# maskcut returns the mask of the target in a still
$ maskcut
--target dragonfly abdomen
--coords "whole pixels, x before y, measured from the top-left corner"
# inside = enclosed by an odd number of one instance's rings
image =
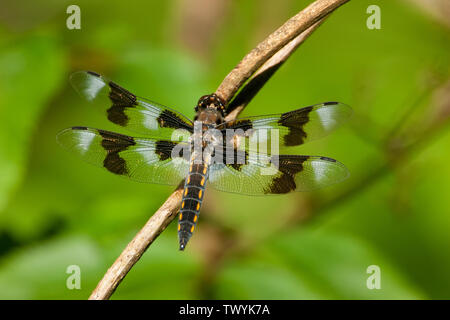
[[[178,231],[180,250],[184,250],[186,245],[193,233],[197,222],[204,195],[209,168],[206,164],[196,164],[192,163],[190,167],[189,173],[185,181],[182,200],[180,208],[180,212],[178,226]]]

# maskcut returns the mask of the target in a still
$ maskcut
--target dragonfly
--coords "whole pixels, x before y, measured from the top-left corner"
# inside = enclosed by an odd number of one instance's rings
[[[80,71],[71,75],[70,82],[79,94],[100,108],[109,121],[139,135],[134,136],[83,126],[75,126],[59,132],[56,139],[63,147],[76,154],[89,163],[99,166],[116,175],[140,182],[169,185],[180,185],[184,187],[179,209],[178,230],[179,249],[184,250],[196,227],[207,186],[217,190],[251,196],[282,194],[299,191],[311,191],[343,181],[350,173],[343,164],[329,157],[284,154],[280,152],[322,137],[329,133],[348,120],[353,110],[345,104],[337,102],[326,102],[283,113],[260,116],[243,117],[230,121],[225,120],[229,111],[223,100],[215,94],[202,96],[195,107],[196,116],[192,120],[175,110],[138,96],[117,84],[92,71]]]

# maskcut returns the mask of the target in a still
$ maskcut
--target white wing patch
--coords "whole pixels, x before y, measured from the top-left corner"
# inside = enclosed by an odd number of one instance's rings
[[[75,135],[76,138],[78,142],[78,143],[74,145],[79,149],[81,154],[85,154],[89,149],[96,135],[92,133],[88,133],[85,131],[74,131]]]
[[[326,131],[334,129],[337,125],[338,124],[336,118],[337,120],[335,109],[331,108],[318,108],[315,112],[317,115],[323,127]]]
[[[155,147],[155,143],[152,141],[144,141],[145,146],[141,148],[137,148],[136,150],[144,159],[146,163],[153,163],[159,160],[158,156],[154,152],[156,148]]]
[[[86,82],[84,88],[82,88],[82,92],[86,98],[87,100],[92,101],[96,98],[100,91],[105,87],[105,83],[99,78],[95,77],[88,77],[90,78],[86,78]]]
[[[143,124],[145,127],[146,128],[150,130],[158,130],[159,127],[158,124],[156,117],[152,114],[148,114],[144,113],[144,119]]]

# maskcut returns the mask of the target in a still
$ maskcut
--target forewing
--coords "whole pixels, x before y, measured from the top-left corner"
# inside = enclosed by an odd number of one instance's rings
[[[71,82],[74,87],[83,97],[92,102],[102,110],[110,121],[129,130],[154,137],[172,140],[174,130],[184,130],[177,133],[181,139],[188,136],[193,130],[193,126],[192,121],[180,113],[174,110],[154,102],[138,97],[132,93],[113,82],[96,73],[88,71],[80,71],[71,75]]]
[[[336,102],[327,102],[280,114],[242,118],[222,124],[218,127],[225,131],[232,129],[227,133],[230,134],[234,131],[239,139],[238,147],[245,150],[262,152],[272,154],[277,152],[285,147],[297,146],[322,137],[326,135],[348,120],[352,113],[351,108],[344,104]],[[267,146],[265,150],[260,149],[264,144]]]
[[[187,143],[180,142],[178,143],[166,140],[159,140],[144,138],[138,138],[98,129],[83,127],[73,127],[61,131],[57,136],[57,140],[62,146],[78,155],[84,160],[90,163],[101,167],[117,175],[123,176],[139,182],[153,183],[171,185],[178,185],[185,177],[188,172],[189,165],[188,158],[185,153],[189,146]],[[172,152],[175,147],[178,152]]]

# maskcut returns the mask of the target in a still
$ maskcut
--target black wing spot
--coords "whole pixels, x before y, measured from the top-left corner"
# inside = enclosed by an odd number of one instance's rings
[[[233,169],[237,171],[241,171],[242,169],[243,164],[238,164],[234,163],[234,164],[227,165],[229,166],[233,168]]]
[[[121,175],[125,175],[129,172],[126,166],[126,161],[118,155],[119,154],[115,152],[113,153],[108,153],[103,163],[104,167],[109,171],[115,174]]]
[[[320,159],[323,160],[324,160],[332,162],[337,162],[335,159],[323,156],[321,156]]]
[[[306,156],[305,157],[280,155],[279,158],[278,167],[280,172],[278,176],[272,180],[272,182],[269,186],[265,191],[266,194],[282,194],[290,192],[295,190],[297,186],[295,182],[295,175],[303,170],[303,162],[310,158]]]
[[[77,130],[88,130],[88,128],[83,126],[75,126],[70,129]]]
[[[122,126],[126,126],[129,120],[128,116],[124,113],[126,108],[134,108],[137,104],[137,97],[133,94],[110,80],[109,85],[111,90],[109,94],[109,97],[113,105],[107,110],[107,116],[110,121],[114,123]]]
[[[127,115],[125,114],[125,110],[126,106],[119,105],[115,105],[113,104],[107,111],[107,116],[108,120],[114,123],[125,127],[128,123],[129,119]]]
[[[95,72],[91,71],[85,71],[89,74],[100,78],[101,76],[101,75]]]
[[[157,119],[158,123],[161,128],[185,129],[192,133],[192,127],[188,124],[176,114],[173,112],[169,110],[165,109],[159,116]]]
[[[107,153],[102,165],[109,171],[116,174],[120,175],[124,175],[129,174],[126,165],[126,161],[120,157],[119,152],[123,151],[136,144],[132,137],[114,133],[102,130],[97,130],[103,139],[102,140],[101,144]]]
[[[158,156],[161,161],[164,161],[171,158],[172,156],[172,149],[178,144],[170,141],[162,140],[160,141],[156,141],[155,147],[155,152]],[[183,157],[183,149],[181,149],[180,153],[180,157]]]
[[[289,132],[284,137],[284,142],[286,146],[294,146],[298,145],[303,144],[308,134],[302,129],[304,125],[309,122],[309,113],[313,110],[312,106],[301,109],[289,112],[282,114],[278,122],[279,125],[289,128]]]
[[[248,156],[249,156],[248,152],[243,150],[239,150],[233,149],[233,163],[229,164],[225,161],[228,159],[224,159],[224,162],[222,163],[226,163],[228,166],[233,168],[234,170],[241,171],[243,166],[248,164]]]
[[[137,104],[136,103],[137,97],[133,94],[128,91],[115,83],[111,81],[110,80],[109,85],[111,89],[109,96],[113,103],[118,104],[119,104],[130,107],[131,107]]]
[[[331,102],[327,102],[323,103],[324,106],[329,105],[337,105],[338,103],[339,102],[329,101]]]

